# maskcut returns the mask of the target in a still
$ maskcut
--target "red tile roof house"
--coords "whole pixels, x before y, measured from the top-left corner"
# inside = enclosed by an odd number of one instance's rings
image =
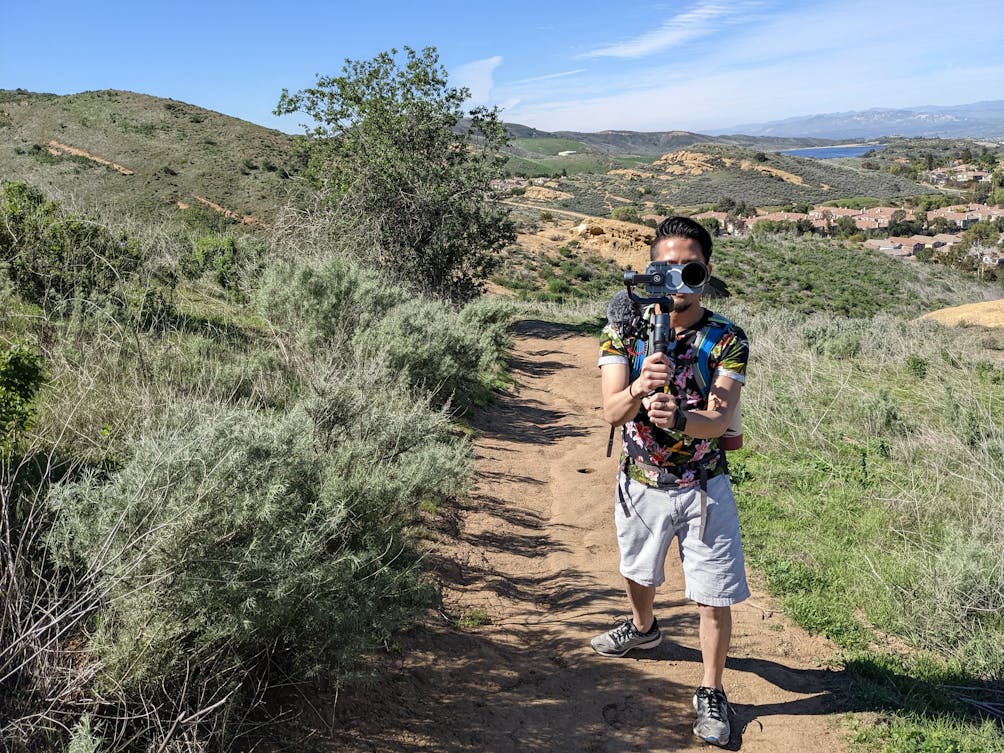
[[[888,252],[902,249],[902,245],[896,242],[891,238],[884,239],[869,239],[864,242],[865,247],[875,250]]]
[[[928,223],[937,217],[944,217],[947,221],[964,229],[979,221],[980,215],[970,212],[955,212],[953,207],[947,207],[944,209],[938,209],[928,212]]]
[[[980,220],[984,221],[996,219],[1000,217],[1004,217],[1004,207],[994,207],[984,204],[970,204],[965,209],[966,213],[978,216]]]
[[[934,247],[940,247],[942,246],[948,248],[958,243],[962,240],[961,236],[953,234],[940,233],[933,236]]]
[[[844,216],[854,217],[860,215],[862,210],[858,209],[845,208],[841,207],[817,207],[809,211],[809,217],[813,219],[825,219],[827,215],[835,220],[839,217]]]
[[[804,213],[788,212],[774,212],[767,213],[751,218],[754,225],[761,220],[776,221],[781,221],[796,222],[800,220],[808,219],[809,215]]]
[[[954,182],[963,183],[968,183],[972,182],[977,183],[985,182],[990,180],[991,174],[984,171],[976,170],[967,170],[963,171],[953,172],[950,177]]]
[[[863,230],[874,230],[888,227],[889,223],[888,218],[874,217],[859,215],[853,218],[856,227]]]
[[[903,252],[903,255],[911,255],[925,248],[927,238],[923,241],[919,241],[914,238],[896,237],[889,237],[888,241],[895,244],[899,244]]]
[[[718,220],[726,232],[733,235],[738,235],[745,234],[750,229],[747,221],[743,218],[732,216],[725,212],[708,211],[693,215],[692,218],[699,221],[706,218],[713,218]]]
[[[874,217],[884,219],[888,223],[894,213],[901,210],[895,207],[877,206],[864,210],[862,214],[869,217]]]

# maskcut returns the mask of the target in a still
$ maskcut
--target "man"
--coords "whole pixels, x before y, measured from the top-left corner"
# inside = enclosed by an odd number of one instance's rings
[[[654,352],[644,357],[637,377],[632,379],[632,359],[644,345],[644,335],[632,337],[611,323],[604,331],[599,358],[604,419],[613,426],[623,426],[623,448],[615,498],[615,517],[622,572],[633,617],[590,641],[600,655],[620,657],[632,649],[652,649],[662,641],[653,609],[656,589],[664,580],[665,557],[672,540],[677,537],[686,585],[686,596],[697,603],[700,619],[699,638],[704,674],[693,700],[697,715],[694,734],[711,744],[726,745],[730,737],[729,710],[722,679],[732,629],[731,606],[749,597],[736,507],[719,438],[728,428],[744,382],[749,349],[745,333],[732,323],[702,307],[700,293],[673,294],[668,314],[675,340],[668,354]],[[660,224],[650,251],[651,260],[679,264],[698,262],[710,270],[712,238],[705,228],[687,217],[670,217]],[[698,378],[696,342],[710,335],[719,337],[707,356],[712,380],[702,391]],[[651,328],[654,305],[643,316]]]

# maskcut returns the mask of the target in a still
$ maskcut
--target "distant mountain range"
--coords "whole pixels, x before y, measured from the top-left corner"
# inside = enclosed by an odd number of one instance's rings
[[[900,109],[879,108],[860,111],[810,115],[763,123],[743,124],[712,132],[716,134],[740,133],[746,136],[823,138],[841,140],[872,139],[895,136],[907,137],[1004,139],[1004,99],[956,106],[922,106]]]

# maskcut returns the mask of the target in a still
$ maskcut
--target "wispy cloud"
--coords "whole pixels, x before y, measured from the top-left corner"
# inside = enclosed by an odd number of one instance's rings
[[[451,74],[451,83],[459,87],[466,87],[470,92],[470,100],[476,104],[481,104],[489,101],[494,83],[493,79],[495,70],[503,61],[502,56],[494,56],[489,58],[470,62],[456,67]]]
[[[715,30],[717,21],[736,12],[738,6],[714,2],[704,2],[691,9],[667,20],[658,28],[632,39],[604,46],[586,53],[583,57],[602,57],[639,58],[663,51],[708,34]]]
[[[511,82],[510,85],[514,86],[571,76],[585,72],[588,69],[582,68],[573,70],[550,74],[542,75]]]

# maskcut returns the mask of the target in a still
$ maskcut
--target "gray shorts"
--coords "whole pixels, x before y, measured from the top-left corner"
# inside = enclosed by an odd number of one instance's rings
[[[728,475],[723,474],[707,480],[707,520],[704,540],[699,539],[701,492],[699,487],[665,490],[648,487],[632,479],[626,479],[621,472],[616,479],[622,493],[615,492],[615,518],[620,554],[620,571],[623,576],[644,586],[659,586],[665,581],[665,559],[674,536],[678,539],[685,580],[685,596],[698,603],[713,606],[731,606],[750,597],[746,580],[737,509]],[[630,514],[626,514],[621,501],[622,496]]]

